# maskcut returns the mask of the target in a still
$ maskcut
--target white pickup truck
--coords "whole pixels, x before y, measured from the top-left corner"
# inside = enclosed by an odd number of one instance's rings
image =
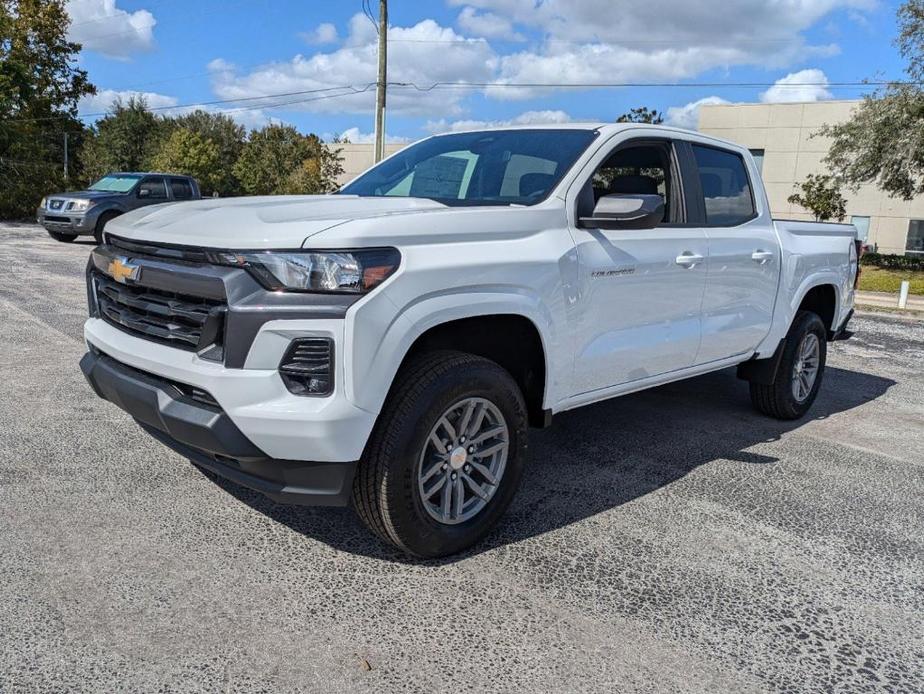
[[[379,163],[334,195],[216,199],[139,209],[112,220],[88,264],[87,352],[80,365],[96,393],[127,411],[155,437],[202,467],[284,503],[353,506],[372,531],[412,555],[431,557],[457,552],[482,538],[508,508],[527,462],[528,428],[548,426],[554,414],[642,389],[736,365],[758,409],[779,419],[799,418],[810,408],[823,379],[827,341],[842,337],[852,313],[857,266],[856,231],[849,225],[773,221],[755,163],[746,148],[680,129],[630,124],[570,125],[447,134],[428,138]]]

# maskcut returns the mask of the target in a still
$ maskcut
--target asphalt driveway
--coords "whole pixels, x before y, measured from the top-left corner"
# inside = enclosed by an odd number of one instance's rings
[[[0,692],[64,691],[563,692],[924,691],[924,323],[893,317],[859,316],[854,339],[832,345],[823,390],[808,419],[792,424],[766,419],[750,409],[746,387],[729,370],[557,416],[553,429],[534,433],[524,485],[503,525],[474,552],[443,562],[410,562],[374,540],[348,510],[286,508],[203,473],[144,434],[125,413],[95,397],[79,373],[85,300],[83,270],[91,244],[57,244],[34,226],[0,225]]]

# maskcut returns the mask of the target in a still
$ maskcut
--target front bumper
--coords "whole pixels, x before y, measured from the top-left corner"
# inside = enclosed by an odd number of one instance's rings
[[[244,434],[221,407],[202,403],[190,397],[174,382],[128,366],[95,350],[87,353],[80,362],[81,370],[97,395],[115,404],[135,418],[149,433],[196,464],[248,488],[258,491],[279,502],[304,505],[344,506],[349,500],[356,462],[320,462],[271,458]]]
[[[48,231],[79,235],[89,235],[95,233],[96,215],[75,215],[64,212],[57,212],[40,209],[36,215],[37,222]]]

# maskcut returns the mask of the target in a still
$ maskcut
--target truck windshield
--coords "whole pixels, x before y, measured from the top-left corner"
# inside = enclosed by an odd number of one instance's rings
[[[388,196],[429,198],[448,205],[532,205],[544,199],[598,133],[588,129],[523,129],[450,134],[434,137],[410,146],[375,167],[341,189],[342,194],[377,197]]]
[[[91,185],[88,190],[111,192],[127,192],[133,188],[140,178],[139,176],[127,175],[107,175]]]

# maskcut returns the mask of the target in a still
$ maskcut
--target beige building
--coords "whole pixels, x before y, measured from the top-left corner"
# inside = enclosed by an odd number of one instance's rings
[[[748,147],[758,160],[774,216],[793,219],[812,219],[812,215],[801,208],[790,204],[787,199],[808,174],[830,173],[822,161],[829,145],[826,138],[812,136],[820,126],[845,121],[859,101],[825,101],[809,103],[779,104],[736,104],[703,106],[700,111],[699,130],[704,133],[732,141]],[[882,253],[924,252],[924,197],[908,201],[892,198],[872,185],[863,185],[856,194],[843,190],[847,201],[847,218],[858,227],[862,239]]]
[[[340,154],[343,159],[344,174],[338,178],[338,183],[342,185],[348,182],[370,167],[374,162],[372,143],[349,143],[347,144],[333,144],[327,145],[332,149],[341,149]],[[406,146],[405,144],[385,144],[385,155],[388,156]]]

